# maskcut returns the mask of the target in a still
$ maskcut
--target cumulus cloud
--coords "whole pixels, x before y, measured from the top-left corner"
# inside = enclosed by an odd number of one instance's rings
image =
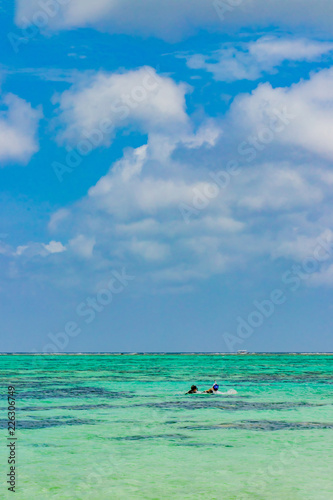
[[[69,242],[68,248],[81,254],[86,243],[89,239],[96,251],[95,256],[101,256],[102,260],[127,259],[146,262],[154,266],[154,272],[147,271],[151,279],[156,280],[155,273],[169,265],[176,259],[183,266],[182,279],[177,276],[176,282],[196,276],[204,277],[225,271],[228,257],[223,247],[230,234],[240,233],[246,225],[226,213],[223,207],[216,209],[214,203],[193,222],[193,226],[186,225],[179,207],[181,203],[192,204],[193,199],[213,184],[208,174],[196,180],[184,177],[184,170],[170,156],[166,164],[165,159],[151,167],[150,148],[149,143],[136,149],[127,151],[123,158],[110,167],[109,172],[92,187],[85,198],[70,208],[70,214],[63,218],[61,213],[52,215],[52,222],[57,221],[56,233],[71,221],[70,231],[82,231],[82,234]],[[92,245],[86,256],[92,257]],[[164,281],[162,272],[159,282]],[[216,216],[211,215],[212,209]],[[170,281],[170,275],[165,280]]]
[[[17,25],[21,27],[31,24],[42,25],[43,30],[51,30],[68,29],[80,27],[93,27],[102,31],[153,36],[170,40],[179,39],[194,33],[202,29],[207,29],[222,32],[236,30],[240,27],[265,27],[273,25],[285,28],[297,30],[301,27],[315,28],[332,32],[332,20],[333,8],[331,0],[303,0],[300,5],[299,0],[281,0],[277,2],[268,2],[264,0],[245,1],[234,7],[231,2],[219,0],[172,0],[161,2],[157,2],[153,0],[142,0],[140,3],[134,0],[97,0],[93,3],[89,0],[72,0],[66,3],[54,2],[54,8],[48,13],[47,8],[43,9],[40,0],[16,0],[16,8],[15,19]],[[40,22],[42,12],[44,21]]]
[[[248,44],[248,53],[259,63],[277,65],[281,64],[284,60],[295,61],[313,61],[318,59],[325,54],[333,50],[333,43],[323,42],[302,38],[297,39],[279,38],[266,36]]]
[[[165,77],[161,77],[165,94],[162,100],[154,93],[146,109],[136,106],[127,122],[115,122],[118,127],[134,125],[148,134],[147,142],[134,149],[127,148],[122,158],[111,165],[109,171],[96,182],[82,199],[52,215],[49,225],[53,240],[49,244],[38,247],[38,251],[59,253],[58,257],[68,264],[68,275],[75,267],[77,279],[81,276],[83,259],[92,279],[100,280],[108,269],[125,265],[129,262],[138,264],[143,276],[157,287],[179,287],[186,290],[190,282],[230,271],[257,259],[281,257],[298,260],[302,247],[310,248],[312,240],[332,222],[332,212],[324,213],[323,207],[327,205],[333,180],[329,165],[332,151],[328,131],[322,138],[319,133],[331,125],[330,108],[332,98],[332,69],[311,74],[309,79],[285,88],[274,88],[267,84],[258,86],[252,93],[239,96],[232,103],[229,112],[217,122],[206,118],[195,128],[190,116],[186,114],[185,101],[186,88]],[[99,74],[71,88],[60,97],[60,119],[64,125],[63,141],[81,140],[88,128],[98,127],[101,120],[109,118],[107,105],[126,91],[126,77],[140,85],[145,69],[121,74]],[[225,167],[225,159],[230,152],[229,138],[232,136],[240,166],[238,176],[230,176],[227,185],[221,186],[216,175]],[[172,108],[166,109],[165,97],[172,95],[175,99]],[[181,207],[188,206],[192,217],[185,221]],[[246,139],[246,148],[237,149],[240,138]],[[25,255],[28,250],[23,244],[16,252]],[[249,147],[257,152],[249,162]],[[59,240],[66,241],[66,245],[58,244]],[[271,130],[271,136],[267,137],[267,129]]]
[[[246,171],[240,181],[243,186],[243,194],[239,201],[239,205],[253,211],[272,210],[288,210],[291,208],[312,206],[323,200],[323,194],[322,189],[312,184],[311,179],[307,176],[306,172],[300,169],[296,170],[295,167],[287,164],[278,165],[278,164],[265,165]]]
[[[39,147],[36,135],[39,120],[41,117],[41,111],[38,109],[33,109],[29,103],[15,95],[11,94],[5,94],[0,101],[0,106],[6,109],[0,112],[0,160],[3,164],[9,162],[16,162],[22,164],[26,164],[34,153],[38,151]]]
[[[302,80],[290,87],[274,88],[268,83],[259,85],[251,94],[244,94],[237,97],[231,105],[230,112],[232,126],[238,130],[241,135],[251,134],[252,138],[244,142],[244,148],[240,145],[240,152],[246,156],[245,145],[251,144],[258,152],[258,148],[264,149],[265,144],[275,141],[303,149],[327,159],[333,159],[333,144],[331,138],[331,132],[333,125],[333,117],[331,111],[333,104],[333,68],[328,68],[312,74],[308,80]],[[250,159],[250,150],[247,151]]]
[[[160,176],[155,172],[150,174],[148,166],[148,146],[144,145],[130,152],[122,159],[114,165],[107,175],[103,177],[89,190],[88,195],[91,202],[95,207],[119,218],[127,219],[139,215],[149,215],[173,209],[177,210],[180,203],[191,203],[195,194],[206,190],[212,185],[209,178],[204,181],[187,181],[179,176],[163,177],[166,173],[162,171]],[[145,165],[149,173],[142,170]]]
[[[314,41],[302,38],[296,39],[280,38],[269,36],[265,36],[255,41],[239,44],[236,47],[230,43],[226,44],[220,49],[207,56],[200,54],[191,55],[186,57],[188,66],[193,69],[203,69],[213,74],[215,80],[230,82],[238,80],[257,80],[266,72],[272,72],[285,61],[314,61],[333,50],[333,43]]]
[[[165,159],[151,167],[149,143],[138,148],[127,151],[123,158],[110,167],[109,172],[92,187],[85,198],[71,207],[70,212],[63,220],[55,214],[52,219],[59,220],[59,229],[71,219],[73,230],[84,229],[85,238],[94,238],[95,255],[101,256],[105,259],[142,260],[154,266],[147,272],[154,283],[184,283],[222,273],[244,264],[247,260],[265,256],[295,258],[299,244],[293,243],[293,234],[291,230],[286,231],[295,215],[319,206],[328,194],[323,175],[313,183],[313,169],[308,165],[297,165],[290,162],[258,162],[250,168],[243,168],[240,173],[226,189],[218,189],[208,163],[197,172],[188,170],[189,166],[170,157],[166,164]],[[296,221],[304,238],[317,233],[315,224],[307,223],[306,217]],[[181,204],[186,204],[193,212],[190,223],[186,223],[180,210]],[[202,203],[206,193],[215,194]],[[80,236],[80,242],[75,239],[78,248],[83,242]],[[71,240],[68,247],[74,248]],[[187,150],[190,155],[191,149],[190,145]]]
[[[46,250],[50,253],[60,253],[65,251],[66,249],[66,247],[60,242],[55,241],[51,240],[49,244],[45,244],[43,245]]]
[[[58,242],[53,240],[48,243],[49,244],[31,242],[25,245],[19,245],[16,249],[12,254],[18,257],[22,256],[28,258],[32,258],[37,256],[46,257],[51,254],[61,253],[66,251],[66,247],[60,242]]]
[[[185,94],[189,88],[182,84],[176,84],[171,78],[159,76],[153,68],[145,67],[123,73],[108,73],[100,72],[91,77],[83,76],[80,81],[62,94],[59,99],[59,118],[58,123],[64,127],[58,136],[60,141],[82,142],[82,149],[84,149],[84,139],[89,139],[89,144],[93,147],[110,144],[110,139],[117,128],[133,127],[145,133],[154,130],[155,132],[168,130],[176,132],[188,127],[188,119],[185,109]]]
[[[65,228],[70,237],[68,248],[75,254],[101,260],[99,265],[103,268],[115,260],[147,263],[151,267],[145,271],[154,284],[180,285],[228,271],[255,258],[299,258],[302,245],[308,249],[313,239],[329,225],[329,215],[323,215],[322,204],[329,198],[332,176],[325,162],[331,151],[328,133],[324,142],[315,129],[324,127],[331,119],[328,105],[332,100],[331,69],[311,74],[309,79],[285,88],[274,88],[268,84],[260,85],[250,94],[244,94],[236,98],[218,128],[214,121],[205,119],[194,134],[190,117],[186,115],[184,105],[179,105],[174,122],[186,123],[186,129],[174,135],[173,127],[159,128],[153,118],[149,123],[148,142],[135,149],[129,149],[89,191],[81,201],[52,215],[50,226],[56,235]],[[210,158],[225,158],[231,133],[236,147],[235,152],[241,165],[239,173],[224,188],[217,182],[221,161],[211,163]],[[323,157],[320,163],[311,161],[300,154],[304,150]],[[185,220],[181,209],[186,204],[191,214],[189,223]],[[288,148],[279,147],[281,143],[297,149],[297,154],[290,158]],[[94,120],[103,113],[104,107],[100,104]],[[307,215],[313,212],[320,214],[312,222]],[[237,137],[247,138],[246,145],[236,141]],[[249,159],[249,145],[257,153]],[[199,163],[195,164],[194,147],[198,152]],[[179,88],[169,82],[171,87],[178,93]],[[273,147],[274,142],[278,146],[279,155]],[[266,128],[271,131],[268,142]],[[293,230],[297,227],[297,240]],[[266,147],[266,155],[260,156]]]

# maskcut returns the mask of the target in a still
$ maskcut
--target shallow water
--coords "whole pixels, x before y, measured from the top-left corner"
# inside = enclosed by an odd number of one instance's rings
[[[16,498],[22,499],[185,499],[328,500],[333,498],[333,356],[315,355],[249,355],[245,356],[185,355],[135,355],[77,356],[0,356],[1,387],[6,394],[7,385],[14,385],[17,393],[17,440],[18,473]],[[1,400],[1,494],[11,499],[11,493],[6,494],[7,448],[6,399]],[[183,395],[194,382],[202,390],[211,386],[216,378],[222,391],[237,389],[236,395]]]

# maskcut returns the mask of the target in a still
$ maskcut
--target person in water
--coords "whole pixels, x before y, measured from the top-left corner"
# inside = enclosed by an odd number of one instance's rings
[[[219,388],[219,385],[215,382],[217,381],[215,381],[213,386],[209,389],[203,392],[206,393],[213,394],[217,392]]]
[[[193,394],[198,392],[198,390],[197,386],[193,385],[192,384],[191,389],[185,394]]]

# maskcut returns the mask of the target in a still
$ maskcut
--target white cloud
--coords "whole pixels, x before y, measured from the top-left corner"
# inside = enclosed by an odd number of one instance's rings
[[[203,69],[213,74],[214,79],[222,81],[231,82],[238,80],[254,80],[258,79],[266,72],[271,72],[285,61],[314,61],[333,50],[333,43],[313,41],[301,38],[297,39],[278,38],[270,36],[267,36],[251,42],[240,44],[236,47],[229,43],[224,45],[222,49],[218,50],[207,56],[201,54],[197,54],[186,57],[188,66],[193,69]]]
[[[286,164],[279,165],[275,164],[268,165],[264,164],[259,167],[251,169],[241,177],[240,182],[243,186],[242,195],[239,200],[239,205],[253,211],[272,210],[289,210],[290,208],[311,206],[323,200],[323,190],[313,185],[304,172],[297,170]]]
[[[192,279],[198,279],[226,271],[231,260],[228,256],[230,252],[230,235],[241,233],[245,227],[244,223],[233,218],[224,207],[225,202],[217,199],[193,221],[193,225],[187,225],[183,219],[179,207],[180,202],[192,204],[193,198],[201,192],[206,192],[213,183],[207,172],[199,174],[191,180],[184,175],[185,171],[180,164],[169,157],[167,162],[164,156],[159,164],[156,159],[152,169],[150,157],[150,143],[133,150],[128,150],[122,159],[112,165],[108,173],[104,176],[90,189],[86,197],[70,209],[70,216],[66,212],[65,217],[54,215],[53,220],[56,224],[53,231],[62,233],[64,225],[70,233],[82,231],[81,235],[69,241],[68,249],[92,258],[92,248],[96,248],[94,259],[101,260],[99,265],[106,266],[108,261],[129,259],[132,263],[133,255],[154,266],[154,271],[146,270],[152,280],[160,283],[176,281],[182,283]],[[163,279],[163,270],[172,268],[175,260],[182,270],[180,274],[169,271]],[[92,243],[86,253],[84,244],[88,241]],[[187,148],[184,143],[185,150],[191,152],[192,144]],[[228,250],[222,248],[227,244]]]
[[[302,38],[296,39],[278,38],[270,36],[266,36],[248,44],[248,50],[257,62],[273,66],[281,64],[284,60],[295,61],[312,61],[320,59],[324,55],[332,51],[333,47],[333,43],[323,42]]]
[[[134,234],[132,235],[139,234],[153,234],[159,231],[159,223],[155,220],[151,218],[146,218],[136,222],[125,224],[117,224],[115,230],[120,234]]]
[[[327,231],[312,236],[304,235],[296,235],[291,239],[283,242],[275,249],[273,253],[273,257],[288,257],[298,261],[313,256],[314,250],[318,247],[318,243],[322,237],[326,235]],[[333,233],[329,231],[331,238]]]
[[[31,248],[30,244],[20,246],[16,253],[27,256],[60,253],[47,261],[62,259],[69,281],[74,274],[76,285],[85,272],[97,281],[110,268],[135,262],[144,276],[141,283],[147,278],[158,287],[178,285],[187,287],[189,282],[228,272],[254,260],[280,256],[295,259],[301,255],[302,247],[310,248],[313,238],[333,221],[333,213],[328,206],[332,177],[327,160],[333,152],[327,132],[324,141],[317,130],[333,124],[329,111],[333,95],[332,87],[333,69],[311,75],[310,79],[286,88],[273,88],[269,85],[260,85],[251,93],[237,97],[222,121],[223,134],[215,122],[204,118],[194,134],[193,123],[185,111],[185,88],[161,76],[167,96],[175,96],[174,108],[166,110],[166,103],[154,98],[146,110],[134,110],[130,122],[149,133],[147,143],[135,149],[129,149],[89,191],[85,197],[67,208],[61,209],[52,216],[49,225],[53,241]],[[66,126],[63,138],[69,140],[81,138],[88,126],[94,128],[100,123],[111,95],[117,96],[126,89],[125,80],[139,81],[143,73],[137,70],[121,75],[97,74],[90,80],[82,80],[79,87],[74,87],[61,96],[62,119]],[[271,124],[273,109],[286,109],[289,123],[273,135],[250,163],[237,149],[237,139],[259,134]],[[210,174],[223,166],[230,152],[229,139],[231,134],[236,145],[234,153],[241,164],[240,174],[231,179],[227,187],[218,189]],[[191,222],[186,224],[179,209],[182,202],[191,206],[208,192],[208,200],[195,209]],[[114,92],[115,78],[124,77],[122,85],[116,84],[118,92]],[[324,156],[319,164],[308,151]],[[293,154],[285,147],[280,144],[291,146]],[[74,272],[75,266],[80,267],[80,272]],[[69,240],[65,247],[59,240],[65,241]],[[87,259],[83,267],[80,258]],[[297,234],[292,231],[297,225]]]
[[[117,128],[133,127],[144,132],[155,131],[171,131],[175,134],[185,129],[185,133],[188,126],[188,119],[185,109],[185,97],[188,87],[183,84],[176,84],[171,78],[159,76],[153,68],[145,67],[123,73],[105,73],[99,72],[92,77],[82,76],[82,80],[63,93],[59,99],[59,123],[63,125],[64,129],[58,136],[59,140],[75,142],[88,138],[91,147],[95,147],[110,144],[110,139]]]
[[[84,235],[80,234],[74,238],[69,241],[69,246],[72,251],[77,255],[84,258],[88,258],[87,259],[92,257],[96,241],[94,237],[88,237]]]
[[[22,246],[18,246],[16,250],[15,255],[19,256],[21,255],[29,248],[28,245],[20,245]]]
[[[46,250],[50,253],[60,253],[65,251],[66,249],[66,248],[61,242],[53,241],[53,240],[48,243],[50,244],[45,244],[43,245]]]
[[[295,220],[297,214],[320,210],[321,204],[328,194],[326,179],[327,170],[321,168],[321,176],[315,176],[316,166],[285,161],[258,161],[253,165],[243,166],[239,175],[230,181],[228,187],[217,191],[211,174],[211,166],[204,154],[208,152],[204,144],[198,146],[203,162],[199,169],[192,168],[192,142],[182,142],[182,162],[177,161],[175,153],[151,160],[151,149],[157,145],[149,140],[147,144],[132,150],[128,149],[123,158],[110,167],[109,172],[90,188],[86,197],[62,213],[54,216],[56,234],[65,228],[71,233],[82,235],[69,241],[69,248],[99,262],[96,266],[107,267],[107,262],[116,260],[133,262],[133,254],[154,267],[144,271],[154,283],[186,283],[229,271],[255,258],[283,256],[295,258],[301,245],[293,240],[294,234],[288,230],[291,224],[299,226],[300,241],[305,241],[317,233],[317,224],[306,221],[306,215]],[[215,192],[201,208],[196,205],[190,223],[186,224],[180,212],[180,204],[184,203],[193,208],[194,200],[199,200],[202,194]],[[212,151],[219,156],[219,145],[214,145]],[[88,250],[84,250],[86,241],[90,242]],[[327,223],[322,219],[318,228]]]
[[[150,240],[140,240],[135,239],[128,243],[128,247],[129,251],[144,258],[145,260],[150,261],[163,261],[169,256],[170,252],[170,247],[165,244]]]
[[[6,94],[1,98],[0,105],[7,107],[6,111],[0,112],[0,160],[2,163],[11,162],[17,162],[22,164],[26,164],[34,153],[38,151],[39,148],[36,136],[38,124],[40,118],[42,114],[40,110],[33,109],[29,103],[15,95],[11,94]]]
[[[206,145],[211,147],[215,145],[217,141],[221,134],[221,129],[217,127],[213,120],[208,120],[207,122],[200,126],[196,134],[191,134],[187,136],[182,137],[181,141],[187,148],[192,149],[198,148],[205,144]]]
[[[196,191],[201,192],[211,185],[210,181],[202,182],[188,182],[180,177],[170,178],[163,178],[165,171],[161,171],[161,176],[157,176],[156,172],[147,175],[141,171],[149,158],[147,146],[145,145],[130,152],[111,169],[108,174],[100,179],[95,186],[90,189],[88,194],[91,201],[97,208],[117,217],[126,219],[139,214],[154,214],[158,212],[173,209],[177,210],[180,203],[191,203]]]
[[[70,211],[66,209],[63,208],[61,209],[51,215],[48,227],[51,231],[55,231],[58,227],[58,225],[62,222],[70,215]]]
[[[60,242],[52,240],[47,244],[34,242],[30,242],[27,244],[18,246],[12,254],[18,257],[23,256],[27,258],[32,258],[36,256],[46,257],[51,254],[66,252],[66,247]]]
[[[313,274],[308,277],[308,281],[309,285],[316,286],[323,286],[332,287],[333,285],[333,264],[329,264],[324,266],[317,272]]]
[[[214,216],[205,216],[200,219],[197,224],[199,230],[203,231],[203,227],[208,229],[211,232],[216,234],[228,232],[235,232],[242,231],[245,227],[245,223],[234,219],[232,217],[220,216],[214,214]],[[203,226],[200,229],[200,225]]]
[[[225,271],[228,260],[226,253],[223,252],[220,237],[212,234],[208,236],[202,235],[189,238],[184,241],[185,246],[192,252],[197,255],[202,259],[202,269],[205,269],[206,273],[211,274],[217,274],[222,271]]]
[[[303,0],[300,4],[299,0],[283,0],[269,2],[265,0],[243,1],[238,5],[233,6],[231,2],[215,0],[170,0],[166,2],[158,2],[154,0],[121,0],[95,0],[92,4],[91,0],[72,0],[68,2],[54,2],[55,8],[51,14],[45,14],[46,8],[42,9],[40,0],[16,0],[15,22],[19,26],[24,27],[30,24],[38,23],[38,13],[43,13],[45,20],[43,30],[51,30],[68,29],[80,27],[93,27],[104,32],[150,35],[169,40],[175,40],[191,34],[201,29],[206,29],[222,32],[229,32],[243,27],[260,28],[274,25],[279,27],[296,30],[306,27],[316,29],[325,30],[332,33],[332,0]]]
[[[260,85],[250,94],[244,94],[237,97],[232,104],[230,110],[231,126],[246,138],[246,134],[251,134],[252,138],[264,137],[259,141],[263,150],[269,142],[276,142],[299,147],[328,159],[333,159],[333,144],[331,134],[333,127],[333,116],[331,111],[333,104],[333,67],[315,73],[307,80],[302,80],[290,87],[274,88],[268,83]]]

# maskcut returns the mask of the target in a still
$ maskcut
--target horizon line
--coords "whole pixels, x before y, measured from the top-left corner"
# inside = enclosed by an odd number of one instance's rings
[[[42,352],[25,352],[0,352],[0,355],[13,355],[42,356],[77,355],[244,355],[254,355],[258,354],[277,355],[289,354],[300,355],[331,355],[333,352],[325,351],[273,351],[249,351],[245,352],[237,351],[233,352],[203,351],[143,351],[139,352],[131,351],[101,351],[69,352],[54,352],[50,353]]]

